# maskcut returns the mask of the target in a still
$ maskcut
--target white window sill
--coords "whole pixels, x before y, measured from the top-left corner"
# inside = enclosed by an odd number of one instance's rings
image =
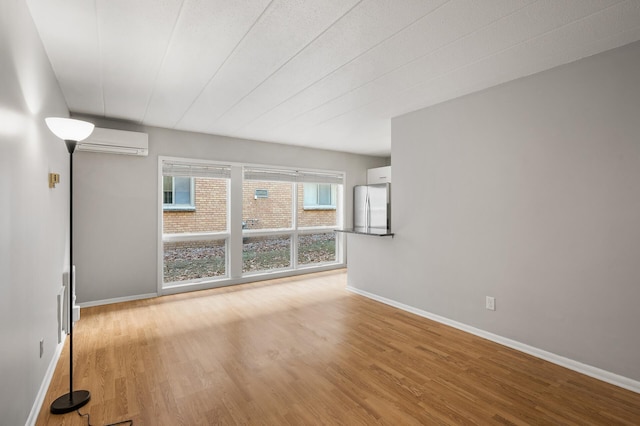
[[[336,206],[303,206],[303,210],[307,210],[312,211],[316,210],[325,211],[336,210]]]
[[[195,212],[196,209],[195,206],[179,205],[178,206],[164,205],[163,207],[163,211],[168,212]]]

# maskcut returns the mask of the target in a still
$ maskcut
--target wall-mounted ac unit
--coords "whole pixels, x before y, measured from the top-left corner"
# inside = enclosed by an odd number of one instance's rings
[[[148,134],[139,132],[126,131],[101,128],[96,127],[91,135],[86,139],[78,143],[77,148],[78,151],[84,151],[106,153],[131,155],[144,156],[148,156]]]

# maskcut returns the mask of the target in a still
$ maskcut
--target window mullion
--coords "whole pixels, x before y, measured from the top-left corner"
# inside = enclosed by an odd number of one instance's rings
[[[172,189],[172,196],[171,203],[173,206],[176,202],[176,188],[175,177],[171,176],[172,182],[172,186],[171,191]]]
[[[292,211],[293,219],[292,217],[293,231],[291,237],[292,238],[291,245],[291,266],[294,270],[298,268],[298,255],[297,257],[298,249],[298,184],[297,182],[293,183],[292,200]]]
[[[196,204],[195,195],[195,184],[196,186],[195,180],[194,178],[190,178],[190,203],[194,208]]]
[[[242,277],[243,241],[242,218],[243,214],[243,168],[240,166],[231,166],[230,193],[229,231],[230,235],[229,240],[229,247],[230,277],[231,279]]]

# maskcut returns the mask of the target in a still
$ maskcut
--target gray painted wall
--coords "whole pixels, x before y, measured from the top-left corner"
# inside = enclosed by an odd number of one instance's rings
[[[349,236],[349,284],[354,287],[593,366],[640,381],[640,341],[638,337],[640,285],[640,42],[624,47],[394,119],[392,123],[392,223],[395,239]],[[496,312],[484,310],[486,295],[496,297]]]
[[[63,142],[48,131],[44,121],[45,116],[68,116],[68,111],[25,2],[21,0],[3,0],[0,4],[0,290],[0,417],[0,424],[19,425],[25,423],[55,352],[58,337],[57,306],[57,294],[62,286],[62,275],[68,262],[68,154]],[[61,182],[56,189],[48,189],[48,172],[60,173]],[[45,339],[44,357],[39,357],[39,339]]]
[[[74,189],[74,242],[80,251],[76,256],[77,274],[77,296],[80,303],[153,293],[157,292],[158,186],[158,155],[223,161],[347,171],[346,193],[350,194],[352,185],[366,183],[366,168],[388,164],[388,158],[372,157],[312,149],[151,127],[146,127],[94,118],[84,117],[100,127],[147,132],[149,136],[149,157],[140,157],[82,152],[75,154],[76,177]],[[351,197],[347,197],[347,219],[351,218]]]

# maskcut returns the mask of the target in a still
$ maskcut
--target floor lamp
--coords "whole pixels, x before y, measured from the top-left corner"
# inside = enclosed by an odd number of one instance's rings
[[[62,414],[77,410],[89,402],[90,398],[90,392],[86,390],[73,390],[73,294],[74,292],[73,253],[73,154],[77,143],[87,138],[93,131],[95,125],[84,121],[66,118],[58,118],[50,117],[45,119],[48,128],[59,138],[64,140],[70,155],[69,194],[69,245],[68,304],[69,316],[68,329],[70,338],[69,347],[69,393],[63,395],[59,397],[51,404],[50,411],[54,414]]]

